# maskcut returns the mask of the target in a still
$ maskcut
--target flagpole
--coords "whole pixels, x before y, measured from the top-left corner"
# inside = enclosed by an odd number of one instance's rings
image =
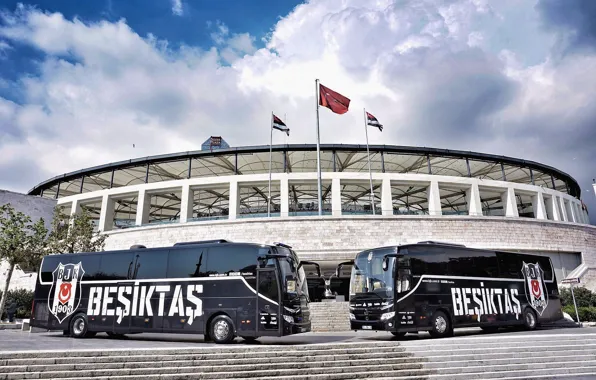
[[[268,193],[267,212],[267,216],[270,217],[271,199],[271,182],[272,160],[272,150],[273,120],[273,111],[271,115],[270,136],[270,145],[269,166],[269,176]]]
[[[370,186],[370,196],[373,215],[376,215],[374,197],[371,168],[370,155],[369,149],[367,120],[365,108],[364,109],[364,123],[366,138],[367,155],[368,161],[369,176]]]
[[[321,216],[322,214],[322,207],[321,180],[321,175],[320,152],[320,143],[319,120],[319,103],[320,99],[319,88],[319,80],[317,79],[315,80],[316,92],[316,117],[317,121],[316,125],[317,129],[317,171],[318,175],[317,179],[318,201],[318,215]]]

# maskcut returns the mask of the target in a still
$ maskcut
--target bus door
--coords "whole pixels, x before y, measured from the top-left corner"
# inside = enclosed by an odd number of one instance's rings
[[[257,268],[257,297],[256,306],[257,336],[281,336],[281,308],[280,285],[278,279],[278,271],[274,268]]]

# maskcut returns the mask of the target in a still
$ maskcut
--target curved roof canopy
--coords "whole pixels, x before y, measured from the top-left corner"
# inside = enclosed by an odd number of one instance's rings
[[[63,174],[42,182],[30,190],[27,194],[56,198],[116,187],[188,178],[265,173],[269,172],[269,145],[199,151],[192,151],[145,157],[111,163]],[[579,198],[580,189],[576,181],[569,175],[555,168],[535,162],[503,156],[471,152],[432,148],[384,145],[370,145],[371,169],[376,172],[412,173],[470,177],[539,185],[567,193]],[[321,171],[367,172],[366,145],[321,144]],[[272,172],[315,172],[317,165],[316,145],[312,144],[273,145]]]

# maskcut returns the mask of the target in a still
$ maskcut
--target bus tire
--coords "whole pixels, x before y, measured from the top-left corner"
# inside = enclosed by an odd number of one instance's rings
[[[439,338],[449,336],[451,333],[451,325],[449,317],[442,311],[438,311],[434,313],[431,319],[431,330],[429,331],[430,335],[434,338]]]
[[[233,341],[235,337],[235,332],[234,325],[231,319],[226,315],[219,315],[214,317],[210,325],[209,335],[214,342],[220,344],[224,344],[229,343]]]
[[[535,312],[529,307],[524,310],[523,315],[524,328],[527,330],[535,330],[537,325],[537,318]]]
[[[71,319],[70,324],[70,336],[74,338],[83,338],[87,335],[88,329],[88,323],[87,318],[85,314],[77,314]]]

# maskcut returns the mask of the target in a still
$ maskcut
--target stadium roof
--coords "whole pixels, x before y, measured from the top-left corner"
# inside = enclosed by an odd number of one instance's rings
[[[265,173],[269,172],[269,145],[239,147],[215,150],[192,151],[144,157],[111,163],[71,172],[47,180],[30,189],[28,194],[56,198],[115,187],[188,178]],[[581,193],[578,184],[571,176],[555,168],[535,162],[510,157],[473,152],[433,148],[385,145],[370,145],[372,171],[377,172],[409,173],[472,177],[538,185],[566,192],[578,198]],[[321,171],[367,172],[366,145],[321,144]],[[316,172],[316,145],[312,144],[273,145],[272,172]]]

